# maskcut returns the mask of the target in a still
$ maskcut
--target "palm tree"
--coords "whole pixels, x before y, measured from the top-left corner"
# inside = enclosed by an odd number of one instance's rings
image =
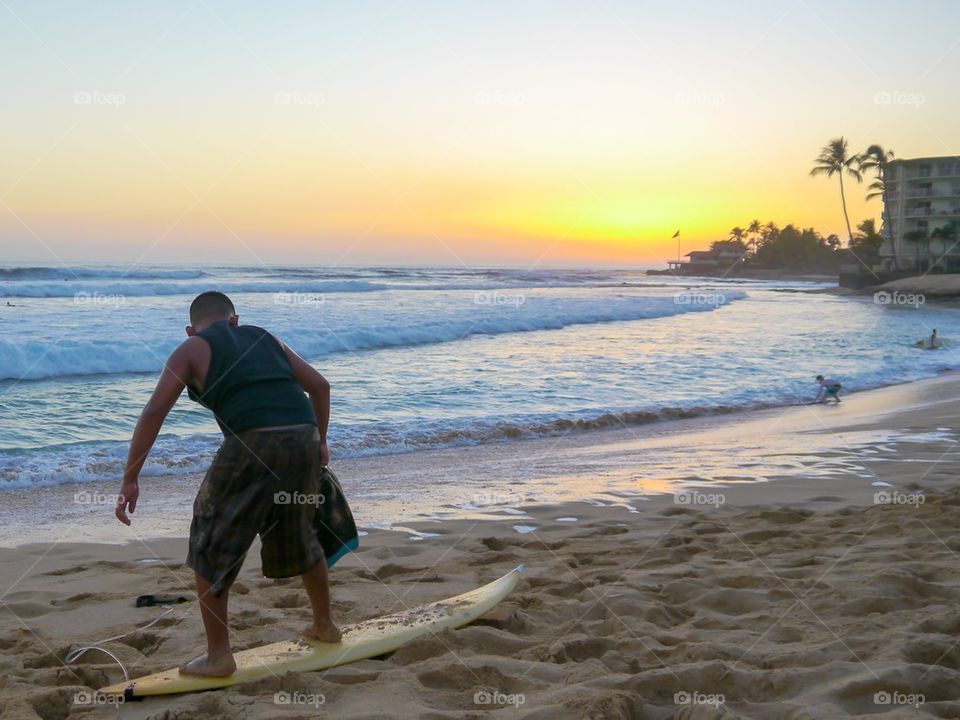
[[[894,253],[894,268],[898,270],[899,251],[894,245],[895,241],[893,230],[888,211],[889,205],[889,200],[887,192],[886,173],[887,164],[894,159],[894,151],[885,151],[881,145],[873,144],[861,155],[860,166],[861,171],[874,170],[876,173],[876,178],[868,187],[869,192],[866,197],[868,201],[880,197],[883,203],[882,224],[888,231],[891,247]]]
[[[761,246],[773,240],[778,234],[781,231],[774,221],[769,221],[760,228],[760,239],[757,246]]]
[[[747,234],[741,227],[737,226],[730,230],[730,240],[735,242],[739,242],[745,244],[745,241]]]
[[[747,243],[748,248],[752,254],[755,254],[760,240],[763,226],[759,220],[755,219],[748,225],[746,232],[750,237],[749,241]]]
[[[860,170],[860,156],[855,154],[849,154],[847,140],[842,136],[830,141],[822,150],[810,172],[811,177],[823,174],[829,178],[837,174],[839,178],[842,206],[848,232],[849,241],[853,241],[853,237],[846,205],[843,179],[844,173],[855,179],[858,183],[862,181],[862,174]]]

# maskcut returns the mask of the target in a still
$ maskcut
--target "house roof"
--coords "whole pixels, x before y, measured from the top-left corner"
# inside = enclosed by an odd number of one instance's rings
[[[933,162],[947,160],[960,161],[960,155],[952,156],[948,155],[946,156],[937,156],[913,158],[896,158],[888,162],[888,164],[895,164],[921,162]]]

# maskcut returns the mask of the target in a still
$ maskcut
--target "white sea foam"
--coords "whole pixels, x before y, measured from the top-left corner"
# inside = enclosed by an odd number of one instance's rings
[[[717,310],[717,305],[675,303],[672,297],[605,297],[584,301],[541,301],[531,297],[513,306],[493,301],[498,297],[510,299],[512,295],[497,295],[484,291],[490,302],[478,302],[472,294],[446,301],[429,318],[418,312],[408,313],[387,324],[382,323],[383,315],[391,309],[387,300],[381,312],[363,318],[346,314],[339,317],[307,318],[283,334],[283,339],[305,357],[315,359],[341,353],[452,342],[479,335],[497,335],[559,329],[571,326],[661,318],[685,313]],[[167,355],[183,337],[174,324],[169,326],[173,333],[143,341],[143,327],[127,325],[118,318],[98,333],[82,326],[39,338],[28,332],[0,338],[0,380],[53,378],[58,376],[147,372],[160,371]],[[745,295],[735,292],[726,294],[725,301],[731,302]],[[146,317],[137,317],[139,323],[150,322]]]

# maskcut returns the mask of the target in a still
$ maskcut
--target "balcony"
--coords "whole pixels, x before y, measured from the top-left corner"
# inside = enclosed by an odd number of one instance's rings
[[[905,195],[906,199],[919,198],[924,198],[933,197],[933,188],[925,188],[923,189],[916,189],[907,191]]]

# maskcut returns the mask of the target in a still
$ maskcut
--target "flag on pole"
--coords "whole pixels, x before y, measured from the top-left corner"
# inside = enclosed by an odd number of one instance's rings
[[[680,235],[680,230],[678,229],[674,234],[672,237],[674,238],[678,238]]]

